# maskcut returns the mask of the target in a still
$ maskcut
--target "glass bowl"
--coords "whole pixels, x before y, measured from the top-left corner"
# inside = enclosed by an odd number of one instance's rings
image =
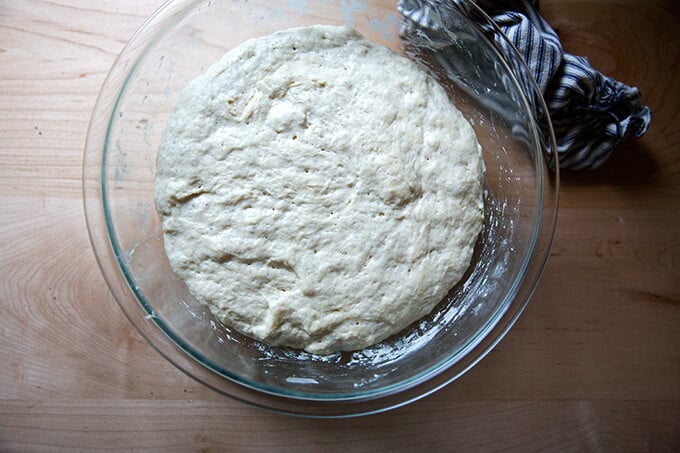
[[[260,407],[296,415],[332,417],[373,413],[414,401],[453,381],[480,360],[502,338],[523,310],[544,267],[554,232],[558,197],[558,174],[551,128],[542,98],[524,63],[507,39],[473,3],[455,2],[443,6],[446,15],[431,14],[429,29],[404,20],[391,0],[170,1],[147,20],[124,48],[105,81],[93,112],[84,155],[84,202],[90,238],[102,272],[119,306],[150,344],[180,369],[217,392]],[[268,346],[241,335],[216,321],[208,309],[197,302],[172,272],[164,251],[162,232],[153,200],[156,154],[164,126],[180,91],[226,52],[248,38],[265,35],[280,29],[318,23],[354,26],[369,39],[410,57],[434,74],[475,129],[482,147],[487,170],[485,188],[485,220],[469,272],[430,315],[384,342],[361,351],[318,356],[295,350]]]

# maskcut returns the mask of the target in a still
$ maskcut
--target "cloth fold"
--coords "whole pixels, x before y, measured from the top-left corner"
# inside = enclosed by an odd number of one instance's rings
[[[628,137],[641,137],[648,129],[651,119],[651,112],[648,106],[641,105],[641,97],[638,88],[628,86],[605,75],[592,68],[587,58],[564,53],[557,32],[538,14],[538,1],[524,0],[479,0],[475,2],[505,34],[524,59],[543,95],[553,125],[561,169],[597,168],[604,163],[618,144]],[[406,20],[405,27],[413,31],[414,25],[429,32],[436,37],[436,47],[445,47],[447,36],[441,28],[446,28],[447,16],[451,16],[452,0],[399,0],[398,8]],[[464,14],[466,0],[453,0]],[[439,58],[448,58],[445,52]]]

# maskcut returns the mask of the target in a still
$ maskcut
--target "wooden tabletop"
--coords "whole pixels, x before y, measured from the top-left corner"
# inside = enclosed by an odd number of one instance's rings
[[[545,272],[528,307],[515,327],[491,354],[459,380],[424,400],[384,414],[345,420],[310,420],[277,415],[253,408],[214,393],[169,364],[134,329],[115,302],[101,276],[88,239],[81,198],[81,162],[89,117],[106,73],[128,39],[161,0],[1,0],[0,11],[0,450],[125,449],[212,451],[222,450],[369,451],[539,449],[680,451],[680,93],[680,12],[676,1],[601,0],[542,0],[543,15],[556,27],[568,52],[588,56],[596,68],[639,89],[654,113],[651,128],[643,139],[627,141],[600,170],[563,173],[560,211],[554,247]]]

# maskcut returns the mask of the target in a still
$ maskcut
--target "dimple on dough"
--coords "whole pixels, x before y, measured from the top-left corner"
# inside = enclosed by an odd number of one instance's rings
[[[405,57],[367,40],[351,28],[320,25],[281,31],[265,37],[249,40],[232,50],[182,92],[166,127],[157,159],[156,206],[162,220],[166,252],[173,269],[197,300],[208,305],[217,319],[239,331],[271,345],[299,348],[318,354],[361,349],[390,337],[430,312],[465,274],[482,224],[484,163],[473,130],[434,78]]]

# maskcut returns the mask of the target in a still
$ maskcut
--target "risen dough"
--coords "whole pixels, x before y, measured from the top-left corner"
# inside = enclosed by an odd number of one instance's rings
[[[364,39],[358,32],[346,27],[317,26],[287,30],[246,42],[231,51],[182,92],[167,125],[159,151],[155,201],[162,220],[167,255],[174,270],[198,300],[208,305],[218,319],[243,333],[273,345],[285,345],[321,354],[364,348],[395,334],[433,309],[461,277],[468,266],[483,217],[482,185],[484,165],[473,130],[434,79],[406,58]]]

